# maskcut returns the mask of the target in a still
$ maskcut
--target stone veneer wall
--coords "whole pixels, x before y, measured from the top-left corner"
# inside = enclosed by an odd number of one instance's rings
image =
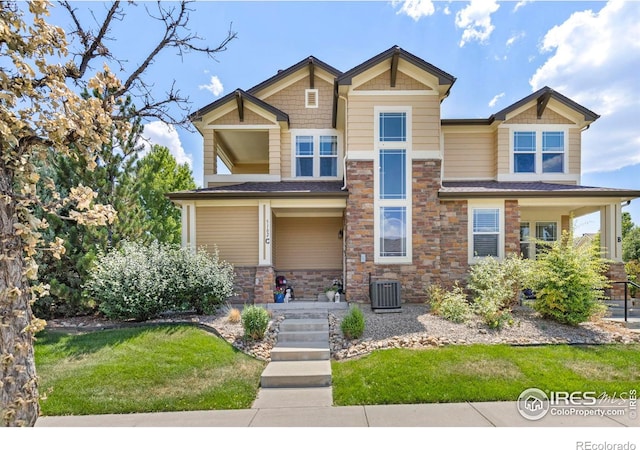
[[[228,299],[230,302],[251,304],[254,300],[254,288],[256,277],[256,267],[248,267],[234,266],[234,272],[235,276],[234,283],[234,289],[235,295]]]
[[[444,201],[440,203],[441,241],[442,245],[441,250],[441,275],[440,282],[444,288],[449,289],[454,285],[455,281],[462,280],[466,277],[469,266],[468,263],[468,205],[466,200],[457,200],[453,201]]]
[[[618,281],[624,281],[629,280],[625,270],[624,263],[620,262],[613,262],[608,265],[605,275],[611,282]],[[610,288],[605,290],[605,295],[613,300],[624,300],[625,290],[624,284],[612,284]]]
[[[413,182],[413,213],[412,217],[413,233],[412,237],[413,259],[412,264],[398,264],[388,265],[374,264],[374,223],[373,182],[374,178],[372,161],[349,161],[347,167],[347,179],[349,194],[346,211],[346,255],[347,297],[350,301],[369,302],[369,281],[384,279],[401,281],[403,302],[422,302],[425,298],[425,289],[430,283],[440,281],[440,203],[437,195],[440,185],[441,164],[439,160],[421,160],[413,162],[412,178]],[[361,255],[365,256],[365,261],[361,262]]]
[[[258,266],[256,269],[254,291],[254,303],[272,303],[274,300],[274,296],[273,292],[275,288],[275,274],[272,266]]]
[[[284,276],[287,280],[288,284],[293,288],[295,298],[299,300],[303,299],[308,300],[316,300],[319,294],[323,294],[325,289],[332,285],[334,279],[342,279],[343,274],[341,269],[335,270],[306,270],[284,271],[276,271],[276,276]]]
[[[520,210],[517,200],[505,200],[505,256],[512,254],[520,254]]]

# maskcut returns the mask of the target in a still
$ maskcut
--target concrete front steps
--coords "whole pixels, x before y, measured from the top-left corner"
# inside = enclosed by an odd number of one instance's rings
[[[261,388],[252,408],[320,406],[329,406],[333,404],[331,385],[331,373],[328,313],[327,308],[298,306],[291,308],[276,308],[286,318],[281,322],[276,344],[271,353],[271,361],[261,375]]]

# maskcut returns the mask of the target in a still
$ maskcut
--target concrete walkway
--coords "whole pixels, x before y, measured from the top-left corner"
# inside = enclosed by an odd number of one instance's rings
[[[539,421],[525,420],[516,409],[516,402],[481,402],[470,403],[353,406],[341,407],[301,407],[263,408],[239,410],[201,411],[112,415],[40,417],[35,427],[635,427],[640,426],[640,419],[631,420],[627,415],[621,417],[577,416],[553,416],[549,414]]]

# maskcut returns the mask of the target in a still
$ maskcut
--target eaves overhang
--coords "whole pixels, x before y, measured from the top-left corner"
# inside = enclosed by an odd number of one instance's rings
[[[188,117],[191,122],[201,121],[205,115],[233,101],[245,101],[245,100],[274,115],[278,122],[285,122],[289,125],[289,118],[288,114],[256,97],[250,93],[241,89],[236,89],[236,90],[200,109],[189,115]]]

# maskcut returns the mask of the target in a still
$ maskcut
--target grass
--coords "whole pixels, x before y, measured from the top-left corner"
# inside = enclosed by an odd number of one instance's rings
[[[636,389],[640,380],[640,345],[632,345],[514,347],[503,345],[486,345],[454,346],[423,350],[396,349],[380,350],[360,359],[332,363],[333,391],[335,405],[394,404],[515,400],[524,389],[534,387],[544,390],[565,391],[595,391],[599,395],[605,392],[609,395]]]
[[[193,326],[161,326],[103,331],[74,335],[48,331],[39,335],[35,347],[36,364],[40,382],[40,392],[48,397],[40,403],[43,415],[70,415],[249,408],[255,398],[259,384],[259,378],[265,364],[238,351],[223,340]]]

